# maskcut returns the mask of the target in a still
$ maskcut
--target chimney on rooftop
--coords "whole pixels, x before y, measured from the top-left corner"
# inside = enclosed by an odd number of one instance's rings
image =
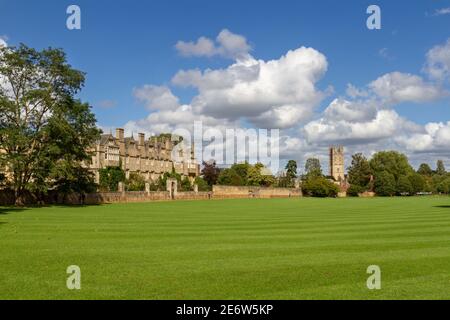
[[[116,139],[120,141],[118,142],[123,142],[124,140],[124,129],[120,128],[117,128],[116,131]]]
[[[144,146],[145,144],[145,134],[143,133],[139,133],[139,146]]]

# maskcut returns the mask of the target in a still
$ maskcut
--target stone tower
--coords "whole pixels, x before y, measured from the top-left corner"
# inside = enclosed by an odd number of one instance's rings
[[[330,176],[334,178],[337,181],[344,181],[345,179],[345,174],[344,153],[344,147],[342,146],[333,146],[331,147],[330,148]]]

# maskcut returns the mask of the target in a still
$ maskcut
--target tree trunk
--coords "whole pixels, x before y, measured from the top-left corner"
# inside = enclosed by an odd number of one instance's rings
[[[14,192],[15,194],[15,206],[20,207],[21,207],[25,206],[25,202],[23,192],[20,192],[22,191],[16,189]]]
[[[20,196],[16,197],[15,202],[15,206],[20,207],[24,207],[25,205],[24,197],[22,195],[18,195]]]

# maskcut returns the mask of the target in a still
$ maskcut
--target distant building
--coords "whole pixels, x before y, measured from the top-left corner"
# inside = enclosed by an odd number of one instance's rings
[[[342,146],[332,146],[329,151],[330,153],[330,177],[332,177],[335,181],[342,182],[346,180],[345,173],[345,164],[344,147]]]
[[[124,129],[116,129],[116,134],[115,138],[112,134],[104,134],[90,150],[93,154],[92,163],[88,165],[89,169],[95,174],[95,178],[97,183],[99,182],[99,170],[108,167],[114,167],[121,166],[125,172],[127,179],[132,172],[139,174],[148,182],[154,182],[165,173],[171,173],[173,169],[179,174],[190,179],[192,182],[200,173],[200,167],[195,158],[193,150],[188,157],[184,157],[183,150],[180,151],[180,159],[186,159],[180,162],[175,162],[172,158],[172,152],[175,146],[170,135],[164,135],[157,137],[151,137],[146,141],[145,134],[139,133],[137,141],[133,137],[124,137]]]

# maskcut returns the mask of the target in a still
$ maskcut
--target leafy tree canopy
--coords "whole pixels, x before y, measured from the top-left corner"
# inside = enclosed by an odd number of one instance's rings
[[[222,170],[220,174],[218,180],[218,184],[220,185],[235,186],[244,186],[245,184],[241,176],[234,170],[230,168],[231,169],[226,169]]]
[[[204,192],[211,191],[211,187],[204,178],[200,177],[198,177],[195,179],[195,183],[198,187],[198,189],[200,192]]]
[[[427,191],[427,186],[425,178],[420,174],[416,173],[413,173],[408,177],[412,187],[412,191],[415,195],[416,194],[420,192],[423,192]]]
[[[382,171],[377,174],[374,184],[374,189],[378,196],[394,196],[396,193],[396,181],[394,175],[387,171]]]
[[[372,171],[370,167],[369,161],[365,158],[363,154],[359,153],[352,156],[352,161],[351,165],[348,169],[349,183],[356,186],[360,187],[359,190],[363,191],[367,191],[370,181],[371,181]]]
[[[12,177],[9,182],[9,186],[14,192],[16,205],[23,205],[25,192],[44,193],[56,183],[59,187],[66,182],[70,185],[62,188],[72,188],[79,176],[81,180],[78,189],[84,185],[87,177],[76,173],[82,161],[90,161],[91,156],[86,150],[86,146],[92,145],[98,139],[99,131],[96,127],[96,121],[89,105],[82,103],[74,98],[84,85],[85,74],[72,68],[67,62],[65,53],[58,49],[46,49],[38,51],[21,44],[19,47],[0,47],[0,139],[0,148],[6,152],[0,154],[0,166],[7,167]],[[65,175],[70,178],[65,180]]]
[[[298,168],[297,163],[295,160],[289,160],[287,164],[285,170],[286,168],[286,174],[288,178],[293,179],[293,180],[297,178],[297,172]]]
[[[125,182],[126,178],[125,177],[125,173],[121,167],[117,167],[110,167],[104,168],[99,170],[100,182],[100,190],[103,191],[115,192],[119,190],[118,189],[119,182]]]
[[[412,184],[409,178],[410,177],[403,176],[401,177],[400,177],[397,183],[397,191],[398,195],[413,195],[414,190],[413,189]]]
[[[316,197],[336,197],[339,192],[339,187],[335,184],[329,180],[322,176],[311,176],[302,183],[302,189],[305,195]]]
[[[306,160],[305,169],[306,175],[309,179],[309,177],[318,177],[323,175],[322,172],[321,163],[320,165],[320,160],[316,158],[310,158]]]
[[[201,172],[203,179],[207,182],[210,187],[216,184],[218,180],[220,174],[220,170],[217,166],[215,161],[209,161],[207,162],[203,162],[203,168]]]
[[[407,176],[413,174],[414,170],[408,162],[408,158],[404,155],[398,152],[394,151],[383,151],[375,154],[370,161],[370,166],[375,177],[376,178],[384,172],[391,174],[394,178],[396,184],[400,176]],[[386,177],[386,175],[383,176]]]
[[[433,173],[433,171],[429,165],[425,163],[424,163],[422,164],[421,164],[417,172],[418,173],[421,175],[426,176],[431,176]]]
[[[130,173],[129,177],[125,182],[125,186],[127,191],[145,191],[145,186],[146,182],[143,176],[139,174],[135,173]]]
[[[436,173],[438,175],[442,175],[440,176],[447,174],[446,169],[444,165],[444,162],[442,160],[438,160],[437,162],[437,166]]]
[[[218,178],[218,185],[243,186],[257,186],[268,187],[276,185],[276,179],[266,168],[263,164],[259,163],[252,165],[246,162],[247,163],[237,164],[233,165],[231,168],[222,170]]]

